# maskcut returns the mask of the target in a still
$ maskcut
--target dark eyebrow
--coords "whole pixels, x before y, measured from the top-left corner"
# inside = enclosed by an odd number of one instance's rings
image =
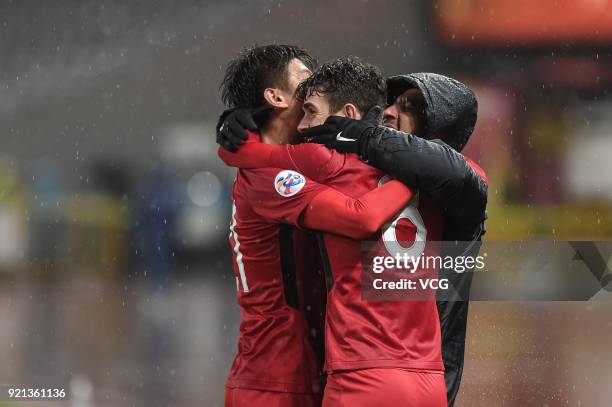
[[[306,101],[306,102],[303,103],[303,107],[306,108],[311,108],[315,110],[316,110],[316,109],[315,105],[311,102]]]

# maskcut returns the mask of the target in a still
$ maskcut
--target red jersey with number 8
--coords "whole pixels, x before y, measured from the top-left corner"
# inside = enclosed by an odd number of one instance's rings
[[[421,292],[418,300],[404,296],[401,301],[365,301],[362,297],[362,242],[332,234],[323,234],[322,241],[323,261],[334,282],[328,294],[326,322],[326,370],[330,372],[346,370],[387,367],[431,371],[443,371],[440,326],[433,288]],[[330,186],[352,197],[358,197],[378,187],[388,179],[381,171],[364,163],[354,154],[343,155],[317,144],[286,145],[276,158],[316,182]],[[439,255],[442,221],[440,212],[428,199],[417,195],[403,211],[377,235],[371,237],[383,251],[382,256],[434,257]],[[437,279],[437,270],[432,264],[431,269],[420,268],[415,273]]]

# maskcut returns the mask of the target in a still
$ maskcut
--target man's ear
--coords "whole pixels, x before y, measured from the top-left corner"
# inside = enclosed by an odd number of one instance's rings
[[[345,116],[352,119],[360,120],[362,117],[362,115],[358,108],[353,104],[352,103],[348,103],[344,105],[343,109],[345,113]]]
[[[264,97],[267,102],[271,107],[276,108],[288,108],[289,106],[287,98],[284,92],[279,89],[275,88],[266,88],[264,91]]]

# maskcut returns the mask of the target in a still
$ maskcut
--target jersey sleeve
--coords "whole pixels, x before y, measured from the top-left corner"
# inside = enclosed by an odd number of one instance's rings
[[[256,214],[272,222],[290,224],[299,227],[299,220],[302,213],[314,197],[329,188],[316,182],[293,170],[284,170],[276,168],[263,168],[259,169],[240,170],[247,184],[246,196]]]
[[[357,198],[353,198],[329,187],[315,182],[292,170],[261,169],[257,170],[242,170],[242,175],[247,181],[247,197],[254,212],[267,221],[290,224],[361,240],[376,232],[407,204],[413,195],[411,190],[398,181],[391,181]]]
[[[325,184],[341,170],[345,162],[345,156],[320,144],[305,143],[293,145],[281,145],[265,144],[261,142],[258,136],[250,134],[249,139],[234,154],[222,148],[218,152],[219,156],[227,165],[243,169],[250,169],[271,167],[289,169],[299,172],[314,181]]]
[[[346,156],[334,150],[329,149],[323,145],[310,143],[301,143],[303,144],[276,146],[281,148],[276,153],[271,155],[272,166],[281,166],[281,168],[292,168],[300,172],[319,183],[328,183],[343,168]]]
[[[467,157],[466,156],[466,160],[468,163],[472,168],[483,180],[487,185],[489,184],[488,179],[488,178],[485,172],[476,162],[471,159]]]
[[[413,195],[412,191],[402,183],[392,180],[379,187],[372,190],[357,198],[350,197],[340,192],[330,188],[317,195],[306,209],[300,222],[304,226],[311,229],[337,234],[357,240],[364,240],[378,231],[406,206]]]

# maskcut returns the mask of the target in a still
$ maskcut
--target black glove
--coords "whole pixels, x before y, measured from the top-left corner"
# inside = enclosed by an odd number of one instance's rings
[[[328,117],[324,124],[307,129],[303,133],[304,138],[310,142],[322,144],[331,149],[334,149],[341,153],[357,153],[362,159],[367,161],[367,146],[369,138],[380,123],[382,108],[376,105],[369,109],[361,120],[357,120],[349,118],[337,116],[332,116]]]
[[[248,138],[247,130],[255,131],[259,128],[256,122],[256,117],[270,110],[270,106],[266,106],[256,109],[236,108],[225,110],[219,117],[216,127],[216,142],[225,149],[231,152],[236,152],[239,146],[243,144]]]

